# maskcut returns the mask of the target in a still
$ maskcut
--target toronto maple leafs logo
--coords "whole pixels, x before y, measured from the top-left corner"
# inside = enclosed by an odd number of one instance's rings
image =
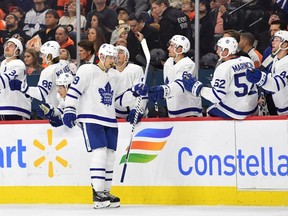
[[[114,92],[111,88],[111,86],[109,82],[105,85],[105,89],[101,88],[98,89],[99,92],[101,97],[101,103],[105,104],[103,105],[111,106],[112,104],[113,92]]]

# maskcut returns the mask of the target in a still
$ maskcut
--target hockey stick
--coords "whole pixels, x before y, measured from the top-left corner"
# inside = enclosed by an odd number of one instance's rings
[[[142,99],[140,95],[137,99],[136,112],[134,118],[133,124],[132,124],[130,140],[128,148],[126,154],[125,161],[123,167],[122,173],[120,181],[122,183],[124,182],[125,174],[126,174],[127,164],[129,160],[130,150],[131,150],[133,137],[134,135],[135,127],[137,123],[138,116],[141,108],[140,107]],[[150,53],[147,44],[145,37],[141,42],[141,44],[146,60],[146,65],[144,74],[144,78],[143,82],[145,85],[148,74],[148,71],[150,63]]]

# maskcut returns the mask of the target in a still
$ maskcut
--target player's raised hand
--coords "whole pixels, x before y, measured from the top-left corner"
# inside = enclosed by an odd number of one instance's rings
[[[246,72],[246,78],[249,82],[257,84],[258,86],[262,86],[266,83],[267,79],[267,77],[265,73],[260,71],[259,69],[247,69]]]
[[[194,96],[199,96],[201,90],[203,86],[203,84],[194,77],[193,78],[192,74],[186,73],[187,74],[183,75],[183,79],[182,79],[184,87],[186,90],[187,91],[191,92]]]

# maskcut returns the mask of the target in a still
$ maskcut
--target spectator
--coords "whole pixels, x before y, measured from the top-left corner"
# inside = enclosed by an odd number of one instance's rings
[[[1,62],[0,71],[0,81],[1,79],[0,86],[1,91],[0,102],[0,110],[1,120],[21,120],[30,119],[31,111],[31,103],[30,99],[23,94],[19,92],[14,92],[10,90],[9,85],[9,81],[17,78],[18,79],[26,83],[25,69],[25,65],[23,61],[18,58],[23,53],[23,48],[22,44],[19,40],[15,38],[10,38],[4,45],[4,52],[5,60]]]
[[[115,11],[106,6],[106,0],[94,0],[94,3],[96,7],[96,9],[88,13],[86,17],[87,19],[86,29],[90,28],[92,15],[96,13],[100,13],[102,15],[103,19],[103,24],[104,28],[102,29],[104,33],[106,42],[107,41],[110,41],[112,31],[114,30],[117,25],[117,16]]]
[[[45,21],[46,18],[45,15],[48,9],[45,3],[46,0],[33,0],[34,4],[34,5],[26,14],[24,22],[24,27],[23,29],[26,34],[31,37],[32,36],[38,31],[42,28],[44,28],[46,24]]]
[[[170,7],[169,0],[150,0],[150,3],[153,11],[161,18],[159,22],[160,28],[160,40],[162,49],[166,51],[168,47],[169,41],[174,35],[182,35],[188,38],[189,41],[193,40],[192,39],[192,35],[191,24],[189,19],[187,15],[180,11],[174,8]],[[147,38],[145,35],[143,37]]]
[[[14,14],[18,17],[18,24],[19,28],[23,29],[24,28],[24,24],[25,14],[23,10],[19,7],[16,6],[11,8],[11,12],[9,13]]]
[[[6,30],[1,30],[0,33],[0,55],[3,55],[3,46],[7,40],[13,37],[21,40],[23,46],[26,43],[29,38],[21,28],[20,29],[18,25],[18,21],[19,21],[17,16],[13,14],[8,14],[6,17]]]
[[[181,11],[185,13],[189,18],[190,22],[191,21],[194,19],[195,15],[194,6],[194,2],[190,0],[182,0],[182,4]]]
[[[95,55],[98,56],[98,52],[101,45],[105,43],[105,37],[103,31],[102,32],[101,28],[97,27],[95,28],[90,28],[88,31],[88,40],[92,42],[94,45]]]
[[[70,26],[71,29],[68,31],[76,31],[77,27],[76,7],[76,0],[70,0],[67,4],[67,11],[63,14],[65,15],[59,16],[61,17],[59,21],[59,25],[66,26]],[[80,27],[81,31],[84,31],[86,24],[86,18],[81,13],[80,18]],[[59,15],[59,11],[57,11],[58,13]]]
[[[200,44],[199,45],[199,52],[200,58],[204,56],[206,54],[213,52],[214,42],[214,28],[211,21],[207,15],[210,10],[210,5],[205,1],[207,0],[200,0],[199,3],[199,14],[200,18],[199,23],[200,30],[199,35]],[[195,29],[195,21],[193,17],[192,26],[192,49],[194,49],[194,43],[195,33],[194,35]]]
[[[219,5],[220,6],[210,11],[209,14],[212,23],[214,27],[215,40],[217,41],[220,37],[221,38],[225,30],[231,29],[240,30],[244,29],[244,13],[242,9],[235,11],[237,12],[230,13],[235,7],[233,9],[233,6],[231,2],[231,0],[216,0],[216,1]],[[235,5],[238,6],[240,5]]]
[[[59,26],[56,31],[55,34],[55,39],[59,44],[61,49],[67,49],[70,54],[72,59],[75,60],[76,58],[76,47],[73,40],[68,36],[69,33],[67,27]]]
[[[262,72],[258,69],[247,69],[246,77],[248,81],[268,91],[273,93],[272,98],[276,108],[278,115],[288,115],[288,99],[287,95],[288,91],[287,80],[288,68],[287,70],[288,54],[288,31],[280,30],[275,33],[272,42],[272,52],[276,54],[272,64],[272,70],[267,74],[264,72]]]
[[[215,69],[211,84],[212,88],[204,87],[202,83],[192,76],[184,77],[182,81],[186,90],[190,92],[195,96],[199,96],[200,95],[211,102],[212,104],[207,110],[208,115],[225,118],[243,119],[252,115],[257,115],[258,111],[258,95],[256,86],[249,82],[247,80],[245,76],[246,69],[253,69],[254,67],[252,60],[246,57],[241,57],[237,58],[236,54],[238,46],[236,39],[232,37],[222,37],[217,43],[217,55],[224,61]]]
[[[95,55],[95,52],[94,45],[91,41],[87,40],[83,40],[78,43],[78,54],[80,58],[80,65],[88,63],[89,64],[98,64],[99,60],[98,56]]]
[[[129,12],[126,8],[118,7],[116,10],[118,22],[118,25],[114,30],[111,35],[110,44],[115,44],[117,39],[118,39],[119,35],[117,34],[118,30],[117,31],[118,27],[119,29],[120,19],[123,24],[124,24],[128,22],[128,18],[130,13]]]
[[[29,75],[39,75],[43,69],[43,67],[42,67],[38,57],[39,55],[39,53],[33,49],[26,49],[24,53],[24,61],[26,68],[26,74]]]
[[[77,71],[77,67],[75,59],[71,59],[71,56],[68,50],[64,48],[61,48],[60,50],[60,54],[59,56],[60,60],[63,60],[67,62],[70,69],[72,73],[72,75],[75,75]]]
[[[260,53],[264,54],[264,50],[269,46],[271,46],[271,35],[270,30],[272,22],[274,23],[276,24],[278,21],[275,20],[282,20],[280,22],[284,24],[280,24],[284,26],[285,26],[285,22],[283,21],[283,17],[277,13],[272,13],[269,18],[268,23],[268,25],[266,24],[268,27],[266,31],[257,32],[255,36],[257,36],[258,39],[257,50],[259,50]],[[281,30],[277,28],[274,30],[274,34],[277,30]],[[287,28],[285,27],[280,28],[283,30],[284,30]],[[276,27],[278,26],[274,26],[272,28]],[[276,23],[274,22],[275,21],[276,21]],[[281,16],[281,19],[280,18]],[[285,29],[282,29],[283,28]]]
[[[122,38],[118,38],[115,45],[117,46],[121,45],[119,46],[123,46],[127,48],[127,40],[126,40]]]
[[[130,13],[134,13],[138,16],[144,11],[148,11],[150,7],[149,2],[149,0],[128,0],[127,3],[127,8]]]
[[[194,96],[184,90],[183,84],[180,80],[189,73],[192,77],[196,76],[195,64],[186,54],[190,49],[190,44],[189,40],[184,36],[180,35],[176,35],[171,38],[168,49],[169,58],[167,60],[164,65],[163,72],[163,77],[165,85],[151,87],[149,91],[149,99],[155,102],[164,98],[166,99],[169,117],[173,118],[178,117],[198,116],[202,116],[202,109],[201,98],[197,96]]]
[[[255,38],[253,34],[249,32],[245,33],[241,33],[240,35],[240,39],[239,46],[240,47],[242,51],[246,52],[254,63],[255,68],[259,68],[261,66],[262,62],[262,56],[259,52],[259,51],[254,48]]]
[[[38,34],[41,39],[41,43],[43,44],[48,41],[51,41],[49,40],[55,41],[55,37],[56,29],[58,28],[58,24],[59,18],[58,13],[54,10],[52,9],[48,9],[45,16],[45,27],[42,28],[38,31],[34,33],[32,37],[34,37]]]
[[[149,50],[151,50],[155,48],[159,48],[159,37],[160,39],[159,33],[157,30],[149,25],[145,24],[144,19],[142,15],[137,16],[135,15],[137,14],[133,13],[129,15],[128,23],[130,26],[131,31],[129,31],[128,36],[127,43],[127,47],[129,51],[130,55],[130,60],[135,63],[138,64],[141,62],[137,61],[136,57],[138,54],[142,56],[144,56],[144,54],[140,43],[137,37],[138,33],[140,32],[144,37],[146,39]]]
[[[57,3],[57,12],[60,18],[61,17],[65,15],[65,13],[69,12],[69,4],[71,4],[71,2],[75,2],[75,8],[76,6],[76,1],[74,0],[70,1],[72,0],[58,0]],[[85,14],[85,9],[87,4],[86,0],[80,0],[81,8],[80,14],[81,12],[81,14]]]

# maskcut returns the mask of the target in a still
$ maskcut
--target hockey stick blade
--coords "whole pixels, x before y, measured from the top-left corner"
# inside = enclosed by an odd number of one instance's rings
[[[140,107],[142,98],[138,96],[137,100],[136,111],[133,122],[131,131],[131,135],[129,145],[127,150],[122,172],[120,182],[123,183],[124,181],[125,176],[127,167],[127,164],[129,160],[130,150],[131,150],[134,133],[135,128],[137,123],[138,116],[140,111]],[[147,45],[146,39],[145,38],[141,41],[141,45],[146,59],[146,65],[144,74],[144,78],[143,83],[145,84],[147,78],[149,66],[150,64],[150,53],[149,49]]]

